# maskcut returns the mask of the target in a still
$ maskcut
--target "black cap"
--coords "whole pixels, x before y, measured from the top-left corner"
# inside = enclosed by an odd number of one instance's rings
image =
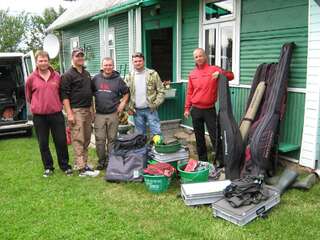
[[[72,57],[75,56],[77,56],[79,54],[83,54],[84,56],[84,50],[81,48],[74,48],[72,52]]]

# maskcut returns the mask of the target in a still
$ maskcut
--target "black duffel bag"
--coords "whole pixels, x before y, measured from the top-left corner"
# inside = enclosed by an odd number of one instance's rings
[[[125,181],[125,182],[130,181],[136,181],[140,182],[143,180],[142,173],[143,169],[146,167],[147,161],[147,147],[146,145],[141,148],[126,150],[120,149],[122,150],[118,151],[113,148],[109,154],[109,161],[108,166],[106,170],[106,178],[105,176],[106,181],[116,182]]]
[[[145,146],[147,141],[147,137],[145,135],[136,133],[132,133],[134,134],[127,134],[119,135],[115,141],[114,145],[114,149],[115,151],[119,151],[135,149],[141,148]]]

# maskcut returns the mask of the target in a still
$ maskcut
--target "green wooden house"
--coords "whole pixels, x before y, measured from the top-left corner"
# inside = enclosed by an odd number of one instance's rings
[[[191,121],[183,119],[183,110],[188,74],[194,67],[192,53],[194,48],[203,46],[209,57],[209,62],[234,72],[236,78],[231,83],[232,102],[235,117],[239,122],[243,115],[252,80],[257,66],[264,62],[277,62],[282,44],[292,41],[296,43],[290,71],[289,88],[287,110],[281,128],[280,150],[285,158],[314,169],[319,168],[320,118],[319,114],[320,102],[320,8],[317,0],[228,0],[222,1],[208,0],[92,0],[78,2],[57,19],[48,29],[48,31],[59,30],[62,37],[61,60],[62,72],[70,66],[70,55],[72,48],[79,46],[85,48],[87,68],[92,75],[99,71],[101,58],[108,56],[114,57],[117,70],[124,76],[131,68],[131,54],[136,51],[142,51],[146,56],[147,66],[157,70],[163,80],[172,80],[172,88],[177,88],[176,97],[167,99],[159,111],[162,120],[182,119],[182,126],[191,127]]]

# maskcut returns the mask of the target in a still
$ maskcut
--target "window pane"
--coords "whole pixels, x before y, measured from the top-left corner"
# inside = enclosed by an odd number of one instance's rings
[[[110,55],[109,55],[113,60],[114,58],[114,49],[109,49]]]
[[[109,31],[108,36],[109,34],[108,39],[108,43],[109,47],[115,46],[114,45],[114,31]]]
[[[224,1],[215,1],[209,2],[205,4],[205,10],[206,20],[217,19],[218,19],[221,17],[227,17],[233,15],[234,9],[233,4],[234,0],[228,0]]]
[[[208,57],[208,63],[211,65],[215,65],[215,61],[216,57],[215,55],[216,47],[216,29],[209,29],[205,31],[205,51]]]
[[[233,41],[233,27],[229,26],[226,26],[221,28],[221,67],[224,69],[228,70],[232,70],[232,57]]]

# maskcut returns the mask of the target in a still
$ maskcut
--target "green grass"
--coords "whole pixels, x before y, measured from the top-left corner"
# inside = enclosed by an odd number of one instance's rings
[[[181,199],[177,198],[179,187],[178,183],[173,183],[168,192],[158,195],[147,192],[143,184],[139,183],[118,184],[106,183],[102,176],[97,178],[80,178],[76,176],[68,177],[63,175],[57,168],[54,175],[46,180],[42,176],[43,171],[37,144],[35,138],[15,138],[13,139],[0,139],[0,239],[110,239],[269,239],[320,239],[319,227],[320,223],[320,184],[314,186],[310,192],[291,190],[284,195],[280,204],[271,211],[267,219],[258,219],[244,227],[239,227],[221,219],[214,219],[210,207],[189,208],[184,205]],[[96,160],[95,154],[92,150],[90,154],[92,159]]]

